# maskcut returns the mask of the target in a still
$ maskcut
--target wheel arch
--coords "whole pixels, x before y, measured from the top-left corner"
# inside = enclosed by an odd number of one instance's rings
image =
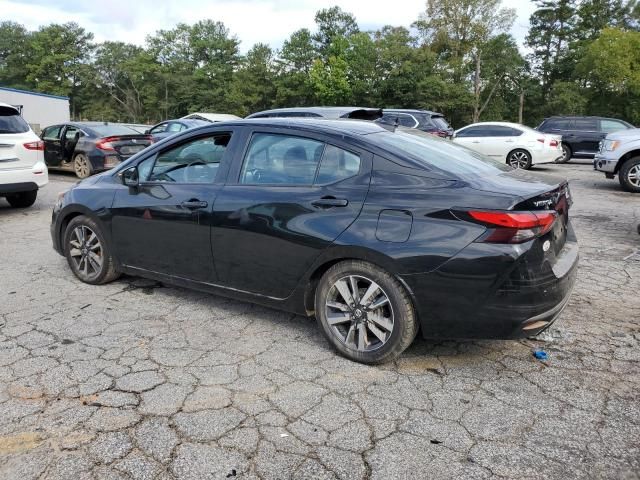
[[[59,215],[58,225],[56,235],[61,252],[64,252],[64,234],[68,225],[72,219],[82,215],[85,215],[94,221],[102,228],[102,232],[110,242],[110,233],[102,221],[89,209],[83,205],[75,204],[66,207]]]
[[[356,260],[365,261],[374,265],[386,271],[402,284],[411,299],[412,305],[417,315],[417,306],[412,289],[407,284],[394,266],[393,260],[385,255],[370,249],[362,247],[335,247],[330,249],[315,262],[305,277],[304,285],[303,306],[307,315],[313,315],[315,308],[315,294],[318,283],[321,277],[334,265],[343,261]]]
[[[638,148],[625,153],[625,154],[620,157],[616,165],[614,170],[614,174],[618,174],[623,164],[635,157],[640,157],[640,148]]]
[[[505,159],[508,163],[509,156],[513,153],[517,151],[522,151],[526,153],[529,157],[531,159],[533,158],[531,153],[527,148],[523,147],[518,147],[511,149],[507,154],[505,158]]]

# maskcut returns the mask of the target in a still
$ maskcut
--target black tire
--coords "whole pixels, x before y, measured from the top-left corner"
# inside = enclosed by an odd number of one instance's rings
[[[97,285],[111,282],[120,276],[115,267],[115,262],[110,248],[100,228],[96,222],[87,216],[81,215],[70,220],[63,236],[63,248],[69,266],[78,279],[86,283]],[[95,248],[95,240],[89,233],[94,233],[97,238],[99,248]],[[99,268],[95,268],[97,256],[100,260]],[[79,231],[83,232],[82,237],[87,240],[83,242],[79,235]]]
[[[640,193],[640,157],[634,157],[625,161],[622,165],[618,173],[619,181],[624,190],[635,193]]]
[[[24,208],[32,206],[35,202],[37,197],[37,190],[31,190],[33,191],[21,192],[17,193],[6,196],[6,199],[11,206],[15,208]]]
[[[370,263],[357,260],[351,260],[338,263],[330,268],[321,278],[316,289],[315,302],[315,312],[317,321],[323,333],[333,347],[342,355],[354,361],[369,364],[378,364],[396,359],[412,342],[418,331],[418,324],[409,294],[399,281],[382,269]],[[327,313],[336,316],[327,303],[337,304],[333,296],[340,295],[336,282],[341,281],[349,282],[350,277],[357,277],[355,290],[359,291],[357,305],[350,305],[350,313],[345,313],[343,309],[339,309],[337,316],[344,315],[339,321],[330,324]],[[373,294],[370,299],[366,299],[367,287],[375,284],[380,292],[378,296]],[[356,344],[349,345],[349,334],[353,329],[352,340],[359,343],[363,337],[363,346],[360,350]],[[392,329],[385,329],[379,320],[384,320]],[[386,300],[382,307],[372,308],[377,304]],[[390,312],[390,323],[384,312]],[[378,335],[383,332],[384,342]],[[360,338],[360,328],[365,331]],[[361,313],[356,316],[356,312],[361,309]],[[352,286],[349,291],[355,291]]]
[[[573,154],[571,149],[567,144],[563,143],[561,145],[563,153],[563,156],[554,163],[566,163],[571,159],[572,155]]]
[[[87,155],[83,153],[77,153],[73,158],[73,168],[75,173],[78,178],[83,179],[87,178],[93,173],[93,169],[90,161]]]
[[[516,149],[508,153],[506,160],[507,164],[508,164],[514,168],[520,168],[526,170],[530,169],[532,165],[532,160],[531,156],[529,152],[523,149]]]

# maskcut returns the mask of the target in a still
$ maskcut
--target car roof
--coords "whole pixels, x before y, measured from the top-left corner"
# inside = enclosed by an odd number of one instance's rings
[[[434,111],[418,109],[408,109],[388,108],[384,108],[383,113],[389,112],[392,113],[417,113],[443,116],[443,114]]]
[[[525,126],[524,125],[516,123],[508,122],[493,121],[489,122],[479,122],[467,125],[467,126],[461,128],[465,128],[473,126],[502,126],[514,128],[522,128]]]
[[[354,119],[334,119],[320,118],[298,117],[267,117],[265,118],[249,118],[227,122],[223,125],[253,126],[278,127],[284,127],[303,130],[312,131],[320,133],[337,133],[341,134],[348,133],[354,135],[366,135],[389,130],[378,123]]]
[[[19,111],[19,109],[12,105],[2,102],[0,102],[0,108],[8,108],[14,110],[17,114],[21,113]]]
[[[256,112],[246,117],[248,119],[254,118],[259,115],[263,115],[277,113],[314,113],[325,118],[339,118],[346,114],[359,110],[364,110],[379,111],[379,108],[348,106],[336,106],[322,107],[315,106],[317,107],[296,107],[272,109]]]
[[[195,112],[181,117],[181,119],[199,119],[207,121],[214,122],[228,121],[232,120],[241,119],[237,116],[232,114],[214,113],[200,112]]]

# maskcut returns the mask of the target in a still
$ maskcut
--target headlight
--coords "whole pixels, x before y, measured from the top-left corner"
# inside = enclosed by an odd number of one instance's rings
[[[609,140],[605,140],[603,144],[603,146],[602,150],[605,151],[614,151],[620,144],[620,142],[618,141]]]

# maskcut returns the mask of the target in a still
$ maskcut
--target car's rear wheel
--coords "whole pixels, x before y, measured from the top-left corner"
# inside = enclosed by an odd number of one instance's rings
[[[570,147],[567,144],[563,143],[561,144],[563,155],[558,159],[557,159],[555,163],[566,163],[570,160],[572,156],[572,152]]]
[[[629,192],[640,193],[640,157],[634,157],[624,162],[618,173],[620,183],[623,188]]]
[[[119,275],[115,268],[115,263],[109,247],[100,228],[95,221],[83,215],[72,218],[65,231],[64,238],[64,251],[69,265],[76,277],[89,284],[103,284],[116,279]]]
[[[403,286],[387,272],[368,262],[352,260],[341,262],[331,267],[320,279],[315,295],[315,311],[317,320],[325,336],[336,350],[344,356],[352,360],[364,363],[375,364],[392,360],[397,357],[411,344],[417,333],[418,325],[411,299]]]
[[[90,176],[92,171],[91,165],[88,157],[84,154],[81,153],[74,156],[74,171],[77,177],[82,179],[86,178]]]
[[[32,190],[34,191],[21,192],[9,195],[6,196],[6,199],[11,206],[15,208],[25,208],[30,206],[34,204],[37,197],[37,190]]]
[[[527,169],[531,167],[532,162],[531,155],[525,150],[521,149],[517,149],[510,152],[507,157],[507,163],[514,168]]]

